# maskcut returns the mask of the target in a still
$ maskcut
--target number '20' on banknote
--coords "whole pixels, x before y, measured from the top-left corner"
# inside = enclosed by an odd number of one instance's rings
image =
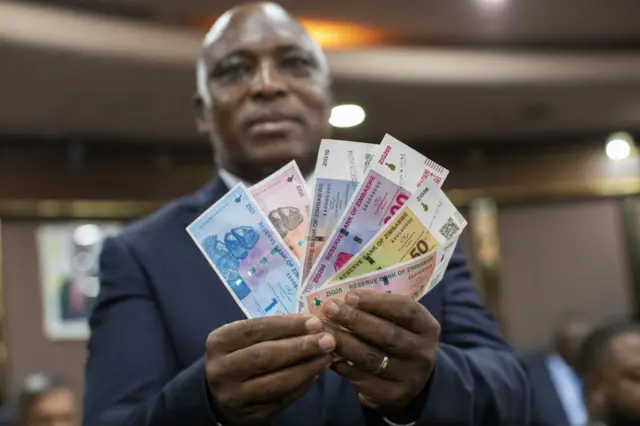
[[[430,160],[393,137],[386,135],[377,151],[370,168],[358,187],[319,255],[317,260],[300,287],[301,294],[320,288],[368,243],[371,239],[402,207],[417,187],[426,182],[432,182],[438,189],[448,174],[448,170]]]
[[[306,310],[315,315],[321,315],[321,304],[329,299],[343,300],[349,291],[362,289],[408,296],[416,300],[425,293],[441,255],[441,250],[436,249],[427,254],[384,269],[346,280],[337,282],[304,295]]]
[[[400,209],[393,219],[380,229],[376,236],[340,269],[328,282],[340,281],[394,265],[415,257],[423,255],[442,244],[459,236],[466,226],[466,221],[444,193],[431,181],[426,181]]]
[[[291,162],[260,182],[249,188],[251,194],[286,244],[289,250],[295,255],[297,259],[301,260],[304,254],[304,236],[307,229],[311,201],[307,189],[306,184],[295,161]]]
[[[300,278],[300,266],[268,219],[260,210],[259,206],[243,184],[238,184],[187,227],[187,231],[247,317],[252,318],[295,313],[297,308],[296,298],[298,282]]]

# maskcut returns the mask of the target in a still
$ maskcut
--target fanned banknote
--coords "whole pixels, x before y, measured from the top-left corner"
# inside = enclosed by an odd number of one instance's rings
[[[439,187],[449,173],[446,169],[389,135],[386,135],[375,155],[371,166],[356,191],[310,272],[299,289],[301,295],[319,288],[357,254],[371,239],[401,208],[415,189],[431,178]]]
[[[443,248],[436,249],[425,255],[371,273],[330,284],[312,292],[304,295],[306,310],[315,315],[321,315],[321,304],[327,300],[343,300],[349,291],[362,289],[409,296],[415,300],[427,293],[432,279],[436,268],[443,259]]]
[[[337,223],[369,166],[375,152],[379,145],[345,141],[326,139],[321,141],[315,172],[315,184],[309,223],[306,234],[305,255],[302,263],[304,279],[312,267],[330,234]]]
[[[304,237],[309,220],[310,200],[305,181],[295,161],[292,161],[279,170],[263,180],[249,188],[249,192],[255,199],[263,212],[268,218],[288,247],[298,260],[301,260],[304,254]]]
[[[428,181],[417,189],[407,202],[401,207],[396,215],[351,259],[328,282],[340,281],[389,267],[412,258],[419,257],[429,252],[440,245],[452,240],[457,239],[466,226],[467,222],[448,198],[434,182]]]
[[[297,288],[300,277],[300,267],[294,256],[286,249],[283,241],[266,216],[261,212],[257,202],[250,194],[241,182],[187,227],[187,231],[243,311],[250,318],[296,313],[297,307]]]
[[[418,298],[419,299],[423,297],[434,288],[437,284],[441,282],[447,270],[449,263],[457,245],[459,238],[459,236],[439,247],[438,261],[432,277],[429,283],[422,291]]]

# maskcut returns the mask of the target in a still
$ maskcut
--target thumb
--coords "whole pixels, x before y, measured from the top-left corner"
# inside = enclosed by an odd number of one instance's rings
[[[360,403],[365,406],[372,409],[377,409],[378,407],[378,405],[369,400],[366,396],[361,393],[358,394],[358,395]]]

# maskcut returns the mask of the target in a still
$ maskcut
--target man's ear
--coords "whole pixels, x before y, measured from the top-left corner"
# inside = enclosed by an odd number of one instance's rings
[[[204,101],[200,95],[194,92],[193,99],[194,111],[194,115],[195,123],[197,131],[201,134],[209,133],[211,129],[209,116],[208,112],[208,108],[205,104]]]

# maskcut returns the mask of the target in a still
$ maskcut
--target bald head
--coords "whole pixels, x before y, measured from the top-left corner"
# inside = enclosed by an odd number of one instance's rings
[[[324,54],[298,21],[293,18],[279,5],[272,3],[252,3],[237,7],[223,14],[214,24],[203,40],[203,48],[197,67],[198,107],[197,121],[199,130],[208,134],[213,146],[217,165],[250,182],[258,180],[295,158],[303,173],[313,168],[320,140],[330,136],[331,129],[328,123],[331,102],[330,79]]]
[[[316,58],[323,70],[328,76],[328,68],[325,54],[300,23],[278,4],[270,2],[253,2],[238,6],[227,11],[217,19],[203,39],[203,49],[197,63],[196,78],[198,95],[208,104],[212,101],[207,84],[208,63],[206,59],[209,48],[215,51],[218,44],[224,44],[226,39],[238,37],[236,33],[239,29],[251,29],[248,40],[252,38],[256,39],[263,35],[264,26],[285,38],[296,36]]]

